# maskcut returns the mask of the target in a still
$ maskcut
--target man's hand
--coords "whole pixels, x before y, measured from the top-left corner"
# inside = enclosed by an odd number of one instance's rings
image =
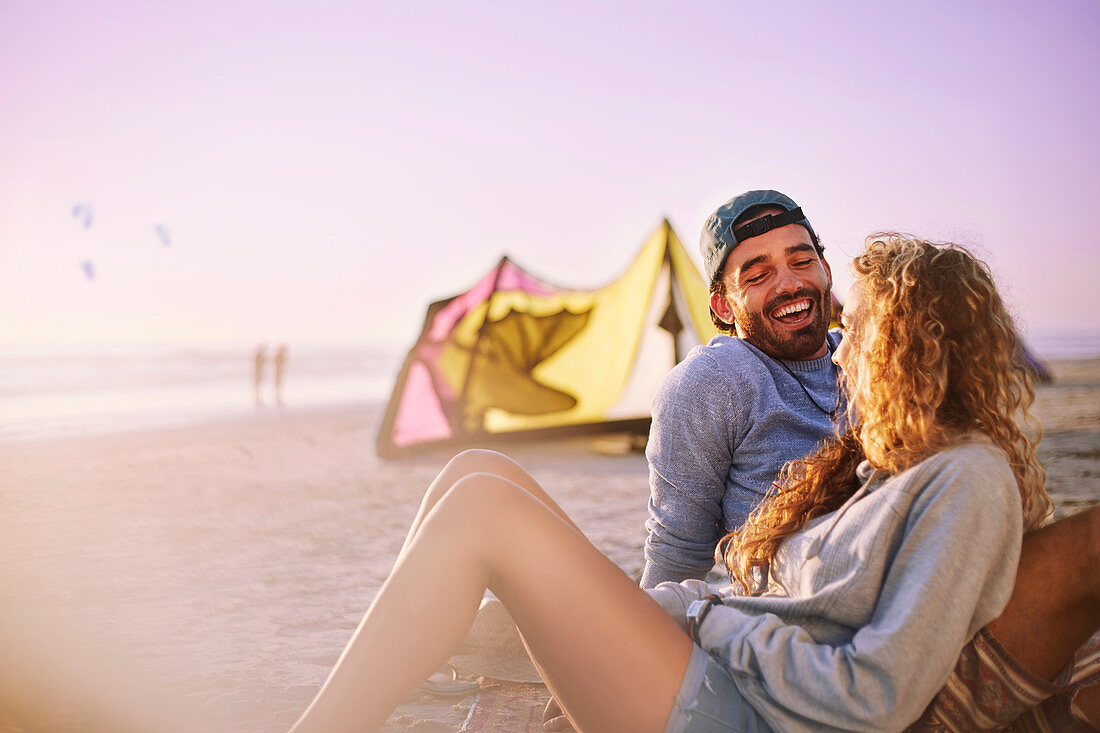
[[[554,697],[552,695],[544,710],[542,719],[544,731],[575,731],[573,724]]]

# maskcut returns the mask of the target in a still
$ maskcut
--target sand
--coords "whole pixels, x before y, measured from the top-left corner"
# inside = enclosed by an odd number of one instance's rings
[[[372,450],[379,405],[320,410],[266,409],[249,418],[182,428],[0,444],[0,594],[0,731],[35,730],[285,731],[314,695],[392,564],[425,487],[450,456],[440,454],[399,461],[380,461]],[[644,455],[596,452],[589,439],[509,449],[542,482],[602,551],[632,575],[640,572],[648,490]],[[1100,359],[1054,362],[1055,384],[1040,388],[1035,411],[1045,428],[1041,454],[1060,515],[1100,502]],[[389,730],[457,731],[469,710],[471,699],[445,703],[419,695],[395,712]]]

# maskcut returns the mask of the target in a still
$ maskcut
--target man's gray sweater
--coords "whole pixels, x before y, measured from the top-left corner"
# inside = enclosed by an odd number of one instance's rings
[[[704,577],[714,564],[715,545],[726,532],[739,527],[772,486],[783,464],[804,457],[845,423],[846,402],[839,397],[837,371],[831,360],[840,334],[828,333],[828,354],[811,361],[778,361],[741,339],[717,335],[708,345],[697,347],[668,374],[653,402],[653,422],[646,454],[650,465],[650,501],[642,587],[651,588],[661,582]],[[836,423],[828,413],[835,410]]]

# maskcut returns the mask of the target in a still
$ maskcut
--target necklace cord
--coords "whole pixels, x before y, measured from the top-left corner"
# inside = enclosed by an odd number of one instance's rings
[[[801,388],[813,405],[830,418],[830,420],[835,421],[840,406],[841,396],[839,378],[839,374],[834,365],[834,370],[836,373],[836,401],[832,409],[828,410],[821,405],[817,401],[802,381],[797,377],[792,369],[780,359],[775,359]]]

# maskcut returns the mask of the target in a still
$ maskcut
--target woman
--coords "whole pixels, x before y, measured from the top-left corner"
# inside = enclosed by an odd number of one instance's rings
[[[899,729],[916,719],[945,680],[964,643],[999,613],[1011,594],[1022,533],[1050,510],[1032,440],[1019,427],[1033,393],[1015,358],[1015,329],[984,266],[962,250],[883,234],[854,263],[857,279],[842,318],[847,337],[835,360],[844,368],[861,423],[850,435],[788,471],[783,488],[724,546],[731,574],[756,595],[707,600],[703,583],[664,584],[647,595],[596,549],[528,474],[500,454],[472,450],[453,459],[430,487],[392,571],[317,697],[292,731],[378,730],[399,702],[446,659],[470,626],[487,587],[507,606],[554,696],[578,728],[585,731]]]

